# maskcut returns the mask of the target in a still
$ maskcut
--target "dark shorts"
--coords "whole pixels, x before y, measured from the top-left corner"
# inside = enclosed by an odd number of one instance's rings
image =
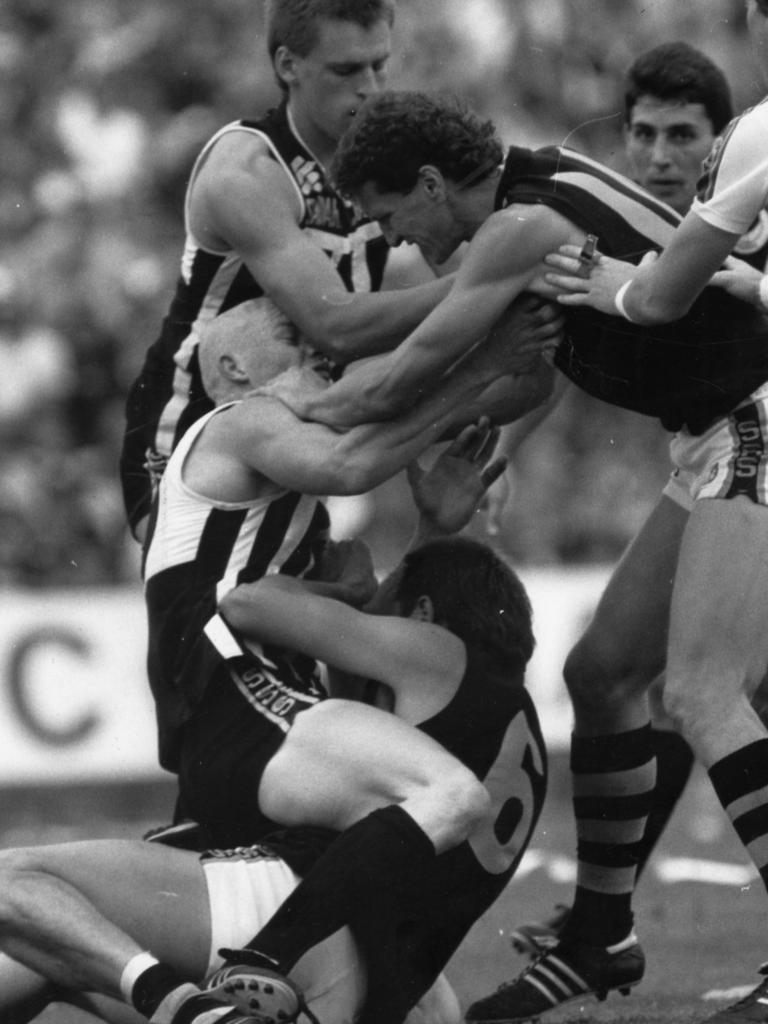
[[[260,812],[258,802],[258,791],[264,769],[282,743],[297,714],[318,702],[324,695],[313,676],[300,677],[286,673],[283,665],[254,657],[223,666],[209,685],[193,716],[183,727],[179,772],[179,812],[204,826],[210,843],[217,847],[250,845],[280,826]]]

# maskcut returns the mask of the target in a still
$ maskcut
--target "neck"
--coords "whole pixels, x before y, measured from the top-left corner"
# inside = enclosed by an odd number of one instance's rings
[[[321,166],[325,169],[329,166],[333,157],[338,141],[325,134],[304,115],[300,108],[296,108],[289,99],[287,109],[288,120],[292,130],[302,144]]]
[[[499,172],[497,171],[471,187],[458,189],[455,193],[455,198],[460,208],[460,219],[464,227],[465,235],[465,240],[470,240],[494,210],[496,193],[499,181]]]

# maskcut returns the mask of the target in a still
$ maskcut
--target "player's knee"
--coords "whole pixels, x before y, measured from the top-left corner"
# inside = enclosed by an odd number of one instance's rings
[[[613,649],[585,636],[570,652],[566,660],[563,675],[572,702],[582,710],[602,711],[608,706],[622,704],[627,698],[645,690],[656,677],[663,666],[663,661],[659,658],[659,665],[642,662],[638,659],[629,660]]]
[[[687,678],[671,676],[665,682],[662,701],[664,709],[676,730],[689,740],[704,732],[720,727],[727,717],[729,709],[726,702],[721,701],[720,691],[699,684]]]
[[[450,773],[441,780],[438,790],[438,796],[443,806],[446,819],[444,846],[455,845],[465,840],[485,823],[491,812],[491,801],[487,790],[474,774],[462,766],[458,766],[456,770]]]

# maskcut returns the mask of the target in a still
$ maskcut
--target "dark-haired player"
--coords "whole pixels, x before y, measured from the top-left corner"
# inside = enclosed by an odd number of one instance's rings
[[[571,749],[578,844],[578,875],[574,906],[557,946],[520,979],[469,1008],[469,1020],[486,1021],[525,1020],[586,992],[628,988],[643,977],[643,957],[633,930],[632,901],[637,853],[656,780],[646,693],[650,682],[665,668],[665,705],[711,777],[715,790],[761,874],[768,881],[768,734],[748,702],[768,663],[768,636],[764,628],[764,595],[768,586],[768,560],[754,558],[768,544],[768,436],[768,327],[757,309],[709,287],[681,320],[648,328],[588,308],[568,310],[565,338],[554,355],[555,367],[593,397],[658,418],[674,435],[670,450],[675,470],[662,498],[618,565],[588,630],[566,660],[565,675],[576,717]],[[551,294],[544,258],[565,243],[581,249],[589,233],[600,238],[600,252],[632,261],[677,239],[680,216],[630,180],[581,155],[554,146],[535,151],[512,147],[505,158],[489,126],[452,104],[418,94],[387,93],[368,102],[339,148],[336,179],[380,224],[390,244],[416,239],[439,263],[463,241],[470,241],[450,294],[395,351],[373,360],[314,397],[274,388],[301,416],[339,425],[392,416],[484,336],[502,309],[525,289]],[[762,1013],[760,985],[749,1004]],[[584,272],[594,263],[584,254]]]

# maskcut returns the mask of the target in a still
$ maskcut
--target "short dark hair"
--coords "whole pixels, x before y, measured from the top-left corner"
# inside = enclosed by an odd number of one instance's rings
[[[405,555],[395,595],[405,616],[411,614],[420,596],[428,596],[433,604],[434,618],[470,646],[487,652],[503,662],[511,673],[523,672],[534,648],[531,605],[523,584],[513,570],[488,546],[465,537],[452,537],[426,543]]]
[[[625,122],[629,124],[634,106],[642,96],[649,95],[660,99],[702,104],[711,122],[714,134],[718,135],[733,117],[730,87],[722,70],[702,52],[682,40],[658,46],[643,53],[636,59],[627,72],[625,90]]]
[[[266,13],[266,32],[268,52],[271,60],[280,46],[285,46],[295,54],[302,57],[307,56],[316,44],[318,36],[318,22],[326,20],[336,20],[354,22],[366,30],[381,20],[386,20],[392,26],[396,10],[394,0],[267,0]]]
[[[504,151],[492,122],[481,120],[456,100],[431,97],[423,93],[387,91],[373,96],[366,100],[339,144],[332,166],[332,174],[338,188],[347,195],[355,195],[364,184],[371,182],[381,191],[409,192],[416,184],[421,166],[432,164],[453,181],[459,182],[473,175],[479,179],[492,173],[502,160]]]

